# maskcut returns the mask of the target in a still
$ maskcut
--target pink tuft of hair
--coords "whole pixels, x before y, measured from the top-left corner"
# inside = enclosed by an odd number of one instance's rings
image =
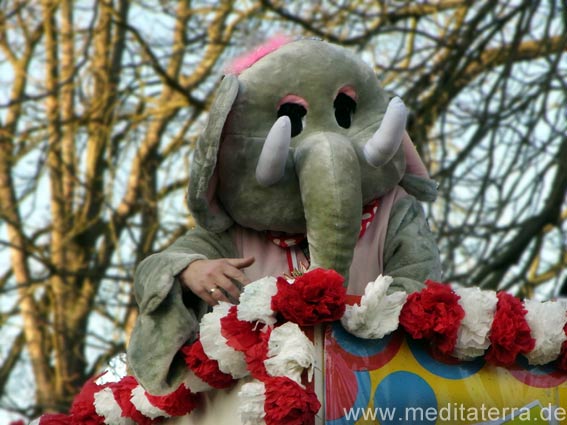
[[[245,70],[250,67],[259,60],[270,53],[275,51],[284,45],[294,40],[286,35],[276,35],[250,52],[244,54],[231,61],[225,69],[225,73],[238,75]]]

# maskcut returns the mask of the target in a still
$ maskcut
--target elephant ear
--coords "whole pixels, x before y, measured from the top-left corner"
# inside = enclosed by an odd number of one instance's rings
[[[438,192],[437,188],[438,186],[437,182],[428,178],[424,178],[413,174],[405,174],[400,183],[400,184],[408,194],[413,196],[420,201],[425,202],[433,202],[437,199]]]
[[[434,202],[438,193],[437,189],[438,185],[434,180],[430,179],[428,172],[407,132],[403,135],[403,146],[406,162],[406,171],[400,183],[401,186],[411,195],[417,199],[424,202]]]
[[[233,221],[219,202],[215,192],[218,180],[218,174],[216,169],[219,149],[224,126],[238,93],[239,85],[237,77],[233,75],[226,75],[222,81],[210,109],[207,125],[198,140],[191,165],[190,178],[188,193],[188,206],[197,223],[205,229],[216,233],[224,231],[232,225]]]

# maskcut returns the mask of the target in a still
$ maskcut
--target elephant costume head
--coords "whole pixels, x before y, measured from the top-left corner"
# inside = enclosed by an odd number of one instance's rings
[[[312,267],[332,268],[347,275],[359,233],[363,206],[390,191],[404,179],[415,194],[424,199],[434,197],[435,189],[424,179],[406,175],[406,158],[415,150],[405,132],[407,110],[399,98],[389,99],[371,68],[346,49],[320,41],[306,39],[281,44],[247,66],[224,77],[212,106],[207,126],[198,142],[192,165],[188,200],[190,209],[199,225],[212,232],[222,232],[234,223],[260,231],[265,230],[307,234]]]

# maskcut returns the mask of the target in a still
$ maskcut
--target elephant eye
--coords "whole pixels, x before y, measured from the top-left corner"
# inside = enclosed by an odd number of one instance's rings
[[[356,103],[354,99],[348,95],[342,92],[337,95],[334,101],[335,117],[338,124],[340,126],[347,129],[351,127],[352,116],[355,112],[356,108]]]
[[[305,107],[297,103],[287,102],[289,103],[283,103],[279,108],[277,112],[277,116],[278,118],[285,115],[289,117],[291,122],[291,137],[294,137],[301,133],[303,129],[303,123],[302,119],[306,116],[307,111]]]

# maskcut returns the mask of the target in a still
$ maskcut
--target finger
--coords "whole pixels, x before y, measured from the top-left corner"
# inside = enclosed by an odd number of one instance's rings
[[[239,269],[245,268],[251,265],[255,262],[255,258],[253,257],[246,257],[244,258],[237,258],[227,259],[227,262],[231,265]]]
[[[215,306],[219,302],[221,301],[231,303],[231,301],[229,300],[224,292],[223,288],[219,287],[221,286],[216,285],[213,289],[212,287],[208,292],[211,298],[215,300]]]
[[[239,269],[233,266],[227,265],[223,270],[224,274],[230,278],[234,284],[238,287],[241,292],[244,285],[250,283],[250,279]]]
[[[227,292],[228,295],[236,300],[238,300],[240,296],[240,290],[227,276],[223,275],[219,277],[218,277],[216,282],[217,286]]]
[[[225,297],[225,299],[231,304],[235,304],[233,305],[239,304],[239,299],[237,298],[235,298],[225,290],[223,288],[219,288],[220,292],[221,290]]]
[[[212,306],[218,304],[218,301],[212,297],[212,295],[205,289],[207,288],[203,288],[200,290],[195,292],[199,297],[209,305]]]

